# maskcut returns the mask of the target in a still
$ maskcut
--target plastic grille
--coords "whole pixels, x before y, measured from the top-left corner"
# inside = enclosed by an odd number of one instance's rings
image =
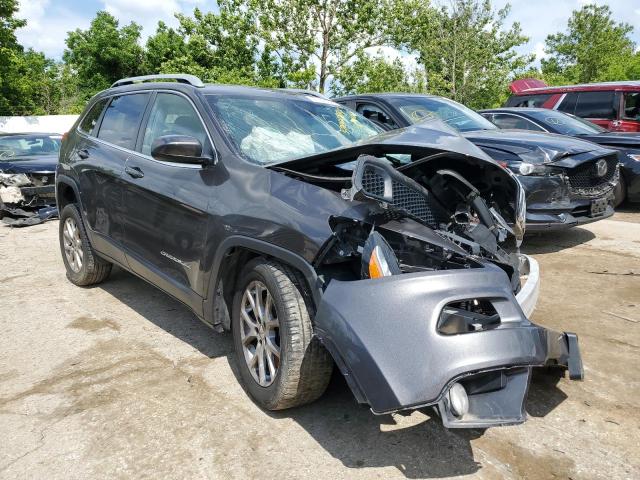
[[[600,159],[594,160],[568,171],[568,177],[570,186],[575,190],[580,190],[581,193],[592,193],[596,195],[600,194],[602,190],[610,187],[610,183],[616,174],[618,161],[616,156],[603,157],[607,165],[607,170],[604,176],[600,177],[597,174],[597,163]]]
[[[407,185],[393,180],[392,183],[392,200],[391,204],[396,208],[405,211],[414,217],[435,228],[439,227],[439,222],[446,221],[446,216],[440,215],[431,203],[428,197],[421,191],[416,190]],[[380,197],[384,196],[384,178],[372,168],[365,168],[362,177],[362,185],[363,189],[366,193]]]
[[[373,195],[381,197],[384,195],[384,180],[382,176],[377,173],[374,169],[370,168],[366,168],[363,173],[362,178],[362,186],[365,191]]]

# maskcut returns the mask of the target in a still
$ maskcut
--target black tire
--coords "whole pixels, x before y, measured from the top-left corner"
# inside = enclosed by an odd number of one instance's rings
[[[625,201],[627,193],[626,186],[624,179],[621,174],[618,183],[614,189],[614,198],[613,203],[614,209],[618,207]]]
[[[91,246],[79,211],[75,204],[70,204],[64,207],[60,214],[59,227],[59,239],[62,257],[66,270],[67,278],[76,285],[81,286],[86,286],[96,284],[105,280],[109,275],[112,268],[112,264],[98,256]],[[65,251],[65,230],[68,219],[74,222],[77,227],[78,236],[80,244],[79,248],[82,250],[82,261],[80,267],[72,267]]]
[[[267,410],[280,410],[305,404],[314,401],[324,393],[329,382],[333,368],[333,362],[329,354],[313,334],[310,301],[306,299],[304,282],[295,271],[279,263],[260,258],[249,262],[242,272],[234,298],[232,320],[232,332],[235,349],[235,355],[242,384],[245,389],[258,405]],[[262,282],[273,300],[279,324],[279,344],[280,352],[279,365],[270,385],[264,387],[253,377],[243,349],[241,335],[241,312],[245,290],[255,281]]]

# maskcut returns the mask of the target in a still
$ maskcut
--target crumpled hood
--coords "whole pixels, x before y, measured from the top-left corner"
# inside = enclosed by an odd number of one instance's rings
[[[330,159],[360,151],[370,151],[373,146],[388,150],[393,148],[414,147],[429,149],[438,152],[453,152],[493,162],[491,158],[479,148],[442,122],[436,118],[404,128],[385,132],[360,142],[344,147],[284,162],[268,165],[272,166],[289,167],[322,163],[322,159]]]
[[[558,152],[551,161],[558,160],[568,155],[572,155],[601,150],[604,154],[606,150],[594,143],[584,140],[555,134],[512,129],[496,129],[494,130],[480,130],[463,133],[463,136],[478,146],[500,150],[517,155],[532,152],[540,148]]]
[[[23,157],[13,157],[9,159],[0,159],[0,172],[12,174],[23,173],[46,172],[55,172],[58,161],[58,153],[50,155],[47,155]]]

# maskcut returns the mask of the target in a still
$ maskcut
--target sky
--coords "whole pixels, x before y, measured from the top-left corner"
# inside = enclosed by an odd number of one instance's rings
[[[65,46],[66,32],[79,28],[86,29],[98,10],[106,10],[119,19],[121,25],[134,21],[143,26],[143,40],[154,32],[157,22],[161,20],[170,25],[175,26],[174,12],[191,13],[196,6],[204,11],[215,9],[215,0],[19,0],[20,6],[18,18],[27,19],[27,26],[17,31],[18,39],[23,45],[45,53],[49,57],[61,59]],[[545,38],[549,34],[564,30],[572,11],[587,3],[608,4],[611,8],[614,18],[618,21],[624,21],[636,27],[632,39],[640,46],[640,0],[493,0],[494,7],[499,8],[509,3],[512,8],[506,22],[507,27],[513,22],[519,22],[524,34],[531,39],[517,50],[522,53],[536,52],[538,62],[544,55],[543,47]],[[406,57],[390,49],[385,49],[382,53],[389,58],[397,56]]]

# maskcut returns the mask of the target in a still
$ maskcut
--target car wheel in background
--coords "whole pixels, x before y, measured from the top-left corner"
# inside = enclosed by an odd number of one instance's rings
[[[60,248],[68,279],[76,285],[85,286],[100,283],[108,277],[112,268],[112,264],[97,256],[90,243],[77,206],[73,204],[66,205],[60,214],[59,233]]]
[[[233,307],[232,330],[237,364],[243,385],[253,399],[262,407],[269,410],[278,410],[305,404],[317,399],[324,393],[330,379],[333,367],[333,361],[328,353],[313,334],[309,305],[304,294],[304,282],[295,271],[279,263],[260,258],[249,262],[242,272],[235,295]]]

